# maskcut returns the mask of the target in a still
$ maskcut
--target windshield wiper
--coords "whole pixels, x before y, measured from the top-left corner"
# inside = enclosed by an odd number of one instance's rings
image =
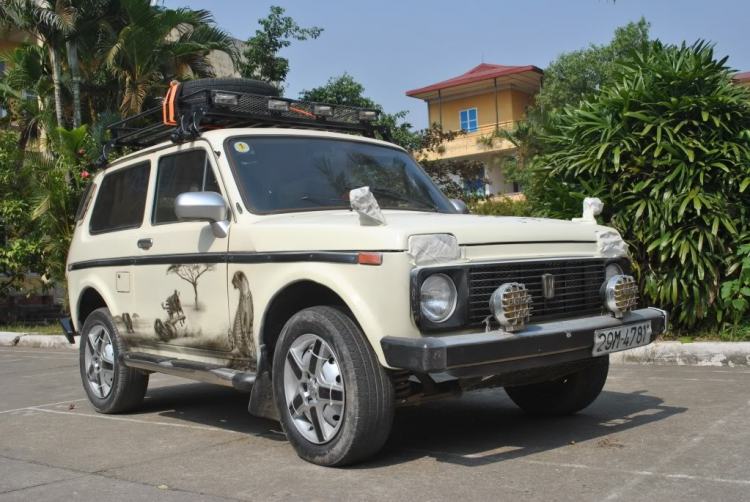
[[[397,192],[391,189],[379,187],[374,187],[370,186],[369,189],[373,194],[378,195],[378,194],[393,198],[405,202],[416,202],[428,207],[433,211],[438,211],[438,207],[432,203],[422,199]],[[350,186],[345,187],[350,190],[352,189],[361,188],[362,187]]]
[[[334,205],[345,206],[343,205],[349,206],[349,202],[340,199],[326,198],[311,196],[303,196],[301,200],[315,203],[326,206],[330,206]],[[338,204],[331,204],[329,203],[334,202]]]

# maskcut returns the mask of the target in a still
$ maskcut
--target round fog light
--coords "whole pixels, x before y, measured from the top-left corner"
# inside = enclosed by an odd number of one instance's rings
[[[528,321],[530,316],[532,297],[527,290],[524,284],[516,283],[507,283],[500,286],[492,295],[490,299],[490,310],[506,331],[515,331],[523,328]]]
[[[447,275],[440,273],[429,276],[423,283],[420,290],[421,312],[427,319],[435,323],[441,323],[447,320],[454,312],[457,302],[457,291],[454,283]]]
[[[620,318],[626,313],[635,308],[638,296],[638,287],[633,277],[625,275],[614,275],[604,283],[602,288],[604,307],[615,315],[616,318]]]
[[[608,280],[617,275],[623,275],[623,270],[620,265],[615,263],[611,263],[606,266],[605,272],[605,279]]]

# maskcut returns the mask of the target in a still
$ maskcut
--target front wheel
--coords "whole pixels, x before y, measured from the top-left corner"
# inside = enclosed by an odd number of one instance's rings
[[[119,355],[126,350],[126,346],[108,309],[100,308],[91,313],[86,320],[81,331],[80,350],[80,371],[84,388],[91,403],[98,412],[108,414],[123,412],[134,408],[141,404],[148,386],[149,376],[136,369],[128,368],[119,361]]]
[[[574,373],[552,381],[509,387],[504,389],[513,402],[525,411],[532,414],[544,416],[558,416],[571,414],[579,411],[589,406],[599,396],[607,379],[609,366],[609,356],[596,358],[591,364]]]
[[[285,325],[275,350],[272,369],[274,395],[282,426],[290,442],[300,457],[315,464],[326,466],[342,466],[364,460],[380,450],[389,435],[394,415],[394,399],[393,386],[371,347],[360,330],[347,313],[335,307],[313,307],[295,314]]]

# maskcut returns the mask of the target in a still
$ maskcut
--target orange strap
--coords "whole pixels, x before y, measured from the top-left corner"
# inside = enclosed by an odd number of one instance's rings
[[[316,117],[314,114],[298,108],[290,106],[290,110],[307,116],[310,117],[314,118]]]
[[[175,115],[175,102],[180,82],[172,81],[163,102],[163,121],[165,125],[177,125]]]

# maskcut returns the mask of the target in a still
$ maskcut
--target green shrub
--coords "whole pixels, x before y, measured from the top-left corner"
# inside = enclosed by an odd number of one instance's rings
[[[516,200],[500,196],[482,201],[474,201],[469,203],[469,207],[472,214],[482,215],[505,216],[511,216],[526,217],[537,215],[533,204],[526,199]]]
[[[567,218],[580,214],[580,198],[587,195],[600,197],[606,205],[601,220],[617,228],[631,247],[631,257],[646,301],[671,310],[673,320],[679,327],[712,326],[725,322],[726,303],[720,293],[722,283],[739,278],[739,247],[750,242],[748,219],[750,174],[750,96],[746,89],[733,85],[725,60],[714,60],[713,47],[704,43],[678,47],[656,42],[633,54],[632,60],[621,63],[616,84],[604,88],[576,108],[569,107],[552,117],[543,134],[544,149],[538,183],[531,192],[544,214]],[[742,287],[727,293],[726,300],[739,308],[747,293]]]

